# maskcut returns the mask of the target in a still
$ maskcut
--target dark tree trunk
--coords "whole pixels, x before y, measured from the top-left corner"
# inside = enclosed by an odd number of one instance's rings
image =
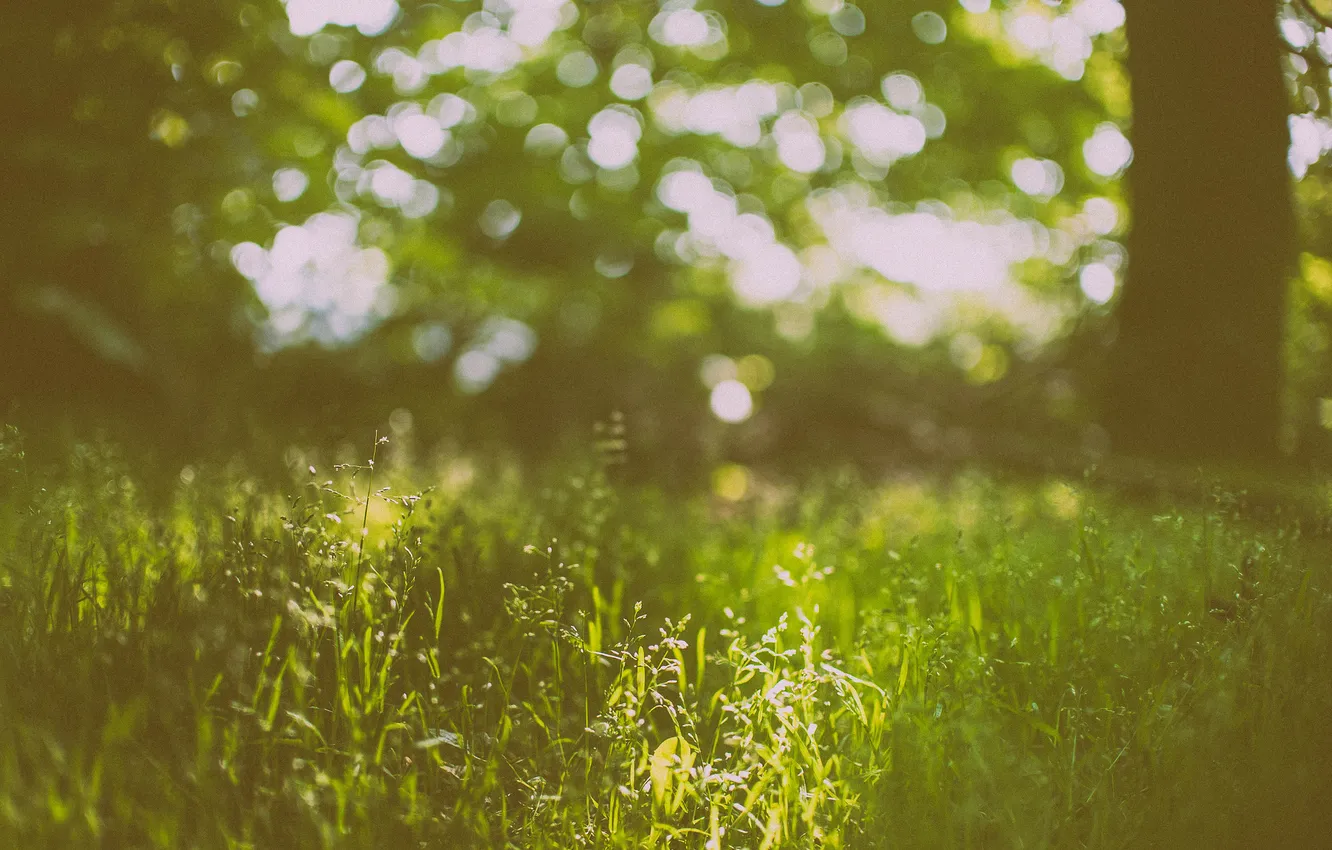
[[[1118,310],[1118,334],[1109,365],[1105,418],[1116,452],[1176,459],[1208,459],[1252,462],[1276,457],[1278,447],[1285,293],[1295,247],[1288,158],[1287,105],[1274,0],[1128,0],[1127,6],[1128,66],[1132,77],[1134,161],[1128,174],[1132,213],[1127,280]]]

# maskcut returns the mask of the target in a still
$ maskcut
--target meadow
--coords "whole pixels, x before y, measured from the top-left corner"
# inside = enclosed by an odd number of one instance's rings
[[[1332,841],[1332,550],[1325,522],[1254,511],[1243,492],[1200,489],[1197,503],[1182,509],[1065,478],[1007,480],[981,474],[825,472],[796,481],[729,466],[693,495],[665,491],[627,476],[621,435],[612,431],[584,454],[533,471],[496,457],[414,457],[384,441],[343,458],[290,450],[288,480],[254,477],[238,464],[184,469],[168,491],[147,488],[131,463],[105,444],[77,445],[62,464],[37,466],[11,429],[0,453],[0,845],[15,848],[542,848],[1319,847]]]

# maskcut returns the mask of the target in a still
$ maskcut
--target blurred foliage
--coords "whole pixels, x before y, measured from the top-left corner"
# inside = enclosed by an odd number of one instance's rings
[[[637,446],[666,463],[706,456],[870,451],[930,456],[971,451],[994,434],[1091,458],[1104,449],[1091,401],[1125,257],[1118,240],[1130,221],[1117,179],[1132,152],[1118,0],[914,2],[857,7],[840,0],[689,2],[506,0],[431,3],[217,2],[203,9],[167,0],[79,0],[17,9],[0,45],[15,70],[2,80],[11,168],[0,258],[0,396],[27,411],[64,411],[83,423],[123,416],[167,445],[229,445],[257,434],[361,435],[393,409],[413,410],[422,435],[502,440],[528,451],[545,452],[615,408],[624,411]],[[1327,65],[1332,39],[1304,6],[1282,6],[1306,254],[1290,332],[1289,448],[1309,456],[1326,444],[1329,405],[1326,189]],[[733,385],[740,427],[724,426],[708,407],[711,388]]]

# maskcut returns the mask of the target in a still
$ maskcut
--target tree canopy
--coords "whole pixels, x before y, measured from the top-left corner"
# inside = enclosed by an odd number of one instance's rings
[[[266,420],[379,416],[397,406],[533,443],[620,408],[644,445],[716,444],[732,422],[753,450],[800,440],[807,427],[890,434],[914,450],[936,452],[973,439],[955,423],[998,434],[1031,415],[1072,445],[1100,450],[1093,393],[1125,270],[1130,207],[1118,180],[1134,157],[1123,7],[1117,0],[912,2],[857,6],[843,0],[364,2],[213,3],[204,11],[171,1],[82,2],[25,7],[4,39],[15,72],[4,78],[14,169],[3,262],[5,396],[31,404],[45,392],[106,393],[112,406],[147,404],[184,432],[235,426],[237,409]],[[1304,245],[1288,343],[1287,448],[1313,451],[1332,416],[1324,358],[1332,267],[1319,256],[1325,234],[1329,32],[1305,5],[1279,7]]]

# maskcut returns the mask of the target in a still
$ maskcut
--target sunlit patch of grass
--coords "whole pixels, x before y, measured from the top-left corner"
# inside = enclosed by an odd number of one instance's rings
[[[402,464],[329,465],[303,454],[286,495],[229,472],[193,470],[169,506],[147,509],[132,474],[104,447],[76,447],[60,473],[32,471],[12,431],[0,449],[0,847],[665,847],[1314,846],[1327,832],[1332,775],[1332,564],[1320,530],[1261,526],[1247,519],[1237,498],[1218,496],[1207,510],[1155,515],[1068,481],[1004,486],[976,476],[866,484],[848,472],[821,476],[797,488],[761,483],[681,502],[649,488],[613,486],[613,456],[527,477],[470,463],[468,481],[431,472],[430,491]]]

